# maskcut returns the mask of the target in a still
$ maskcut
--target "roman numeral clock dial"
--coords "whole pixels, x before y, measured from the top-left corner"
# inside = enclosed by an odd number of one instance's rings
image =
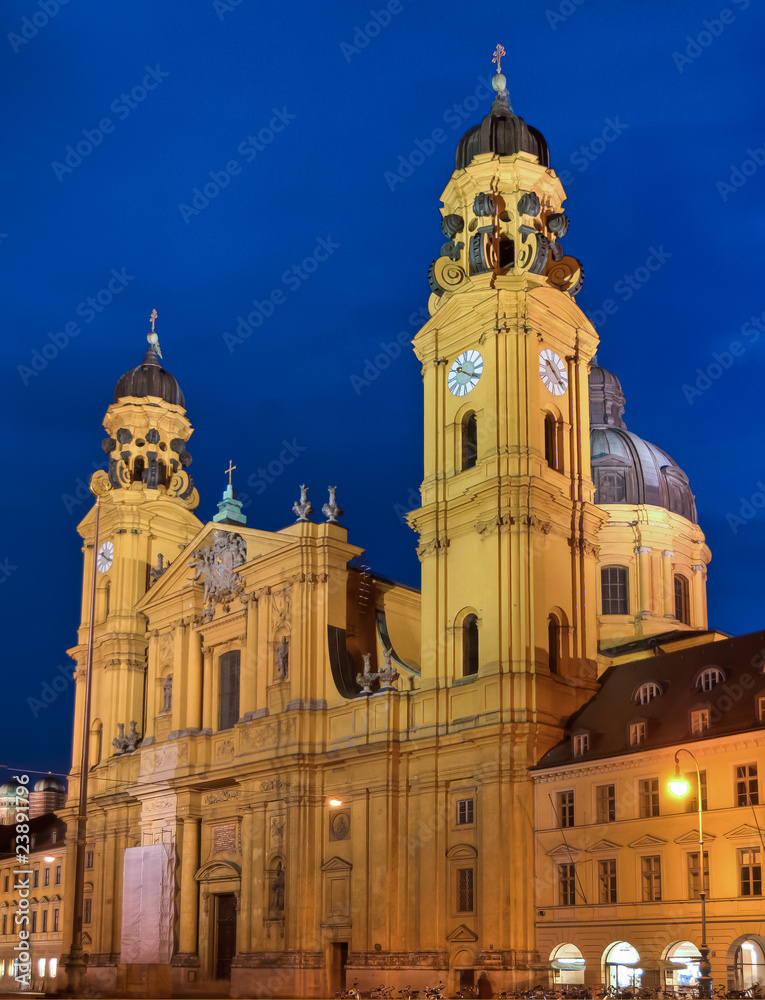
[[[539,355],[539,369],[540,377],[544,385],[552,394],[557,396],[562,395],[566,392],[568,383],[568,375],[564,361],[551,349],[545,349]]]
[[[453,395],[458,397],[466,395],[477,385],[483,371],[483,358],[477,350],[467,350],[457,357],[449,370],[448,377],[448,388]]]

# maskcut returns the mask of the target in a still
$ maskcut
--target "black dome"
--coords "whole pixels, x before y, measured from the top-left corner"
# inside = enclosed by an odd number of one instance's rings
[[[159,364],[158,356],[154,348],[150,346],[142,363],[125,373],[117,382],[114,393],[114,403],[123,397],[137,397],[154,396],[174,405],[185,407],[184,395],[175,377]]]
[[[523,151],[535,155],[542,166],[549,167],[550,163],[548,146],[542,134],[519,117],[515,115],[506,100],[499,97],[493,102],[489,115],[478,125],[472,127],[460,139],[456,153],[456,169],[462,169],[468,166],[474,157],[483,153],[491,153],[508,156]]]

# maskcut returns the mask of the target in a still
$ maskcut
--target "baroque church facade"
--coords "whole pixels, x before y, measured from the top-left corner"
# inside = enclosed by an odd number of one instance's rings
[[[318,519],[304,496],[295,506],[296,521],[275,533],[247,525],[230,484],[211,523],[199,521],[188,447],[192,429],[179,383],[162,365],[155,336],[143,361],[120,378],[104,421],[108,471],[95,473],[93,487],[101,496],[98,540],[94,509],[79,524],[84,553],[82,615],[75,658],[77,687],[69,806],[57,812],[74,830],[82,742],[88,629],[94,634],[87,836],[89,921],[84,927],[88,985],[125,994],[204,994],[215,980],[228,981],[231,995],[331,996],[343,982],[456,986],[486,972],[496,990],[537,983],[559,941],[539,921],[539,814],[540,761],[571,740],[570,720],[599,692],[599,677],[636,657],[689,649],[724,638],[706,627],[705,569],[710,559],[686,475],[665,453],[626,429],[621,385],[594,361],[598,335],[575,301],[583,279],[581,263],[561,248],[569,225],[544,136],[512,112],[501,73],[489,114],[461,138],[441,209],[444,243],[430,270],[429,318],[412,342],[423,377],[424,467],[420,507],[409,515],[423,572],[420,592],[356,568],[363,549],[347,538],[333,494]],[[64,953],[68,951],[74,914],[71,894],[64,902]],[[74,837],[68,837],[67,866],[74,872]]]

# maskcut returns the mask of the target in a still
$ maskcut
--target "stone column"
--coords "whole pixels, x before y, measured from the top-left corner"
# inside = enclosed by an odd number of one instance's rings
[[[245,806],[242,821],[242,862],[240,912],[237,927],[237,953],[242,954],[251,951],[252,901],[253,875],[253,814],[251,806]]]
[[[185,954],[197,954],[198,915],[198,887],[194,877],[198,866],[199,840],[198,819],[185,816],[182,829],[180,896],[179,952]]]
[[[645,546],[637,546],[635,550],[637,558],[638,607],[634,610],[639,613],[651,615],[653,611],[650,604],[651,591],[650,568],[650,559],[651,547]]]
[[[665,617],[670,616],[674,616],[675,611],[674,606],[674,595],[672,565],[672,560],[675,555],[674,550],[662,550],[662,557],[663,602],[663,614]]]
[[[703,564],[693,564],[692,568],[693,576],[690,582],[689,608],[690,612],[690,625],[695,628],[702,628],[707,626],[706,589],[707,567]]]

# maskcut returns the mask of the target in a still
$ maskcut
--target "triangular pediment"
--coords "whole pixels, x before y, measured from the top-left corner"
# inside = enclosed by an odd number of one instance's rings
[[[321,867],[322,872],[348,872],[352,870],[353,866],[351,863],[339,857],[335,856],[327,861]]]
[[[660,848],[666,845],[667,841],[663,839],[650,835],[646,835],[639,838],[628,845],[631,849],[656,848]]]
[[[601,839],[587,849],[591,852],[589,853],[612,852],[621,849],[622,845],[605,839]]]
[[[207,863],[200,868],[195,875],[195,880],[199,882],[216,881],[228,881],[239,880],[241,875],[241,867],[235,863],[217,859]]]
[[[698,829],[694,830],[691,830],[679,837],[675,838],[675,843],[679,845],[689,846],[695,844],[697,847],[699,843],[699,836]],[[705,844],[716,839],[715,835],[704,833],[704,840]]]
[[[581,852],[579,848],[574,848],[562,843],[556,846],[547,852],[547,856],[552,858],[562,863],[569,863],[575,861]]]
[[[468,942],[475,942],[479,939],[476,934],[463,924],[461,924],[447,935],[446,940],[451,943]]]
[[[728,839],[753,839],[759,843],[760,835],[759,831],[751,825],[747,824],[742,824],[724,835]]]

